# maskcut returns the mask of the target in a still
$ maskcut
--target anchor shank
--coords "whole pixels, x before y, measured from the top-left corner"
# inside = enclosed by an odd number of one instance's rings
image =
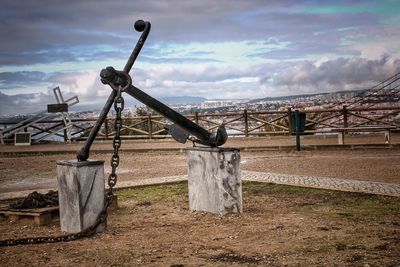
[[[92,129],[84,145],[78,153],[77,155],[78,161],[85,161],[89,158],[89,154],[90,148],[95,139],[96,136],[101,127],[104,122],[117,94],[118,93],[113,89],[110,95]],[[137,20],[134,26],[136,30],[142,33],[125,66],[123,70],[127,75],[129,73],[141,50],[146,40],[148,35],[151,28],[150,22],[145,22],[141,20]]]
[[[125,73],[129,73],[145,42],[149,33],[151,26],[150,22],[145,22],[140,20],[135,23],[135,28],[138,32],[139,31],[143,30],[143,31],[137,43],[128,60],[123,70]],[[144,26],[144,30],[143,29]]]
[[[95,139],[96,136],[106,118],[107,115],[110,110],[110,109],[114,102],[114,100],[117,94],[117,91],[113,90],[112,91],[105,104],[99,116],[90,132],[90,133],[85,143],[79,152],[78,151],[77,157],[78,161],[85,161],[89,158],[89,154],[90,148]]]

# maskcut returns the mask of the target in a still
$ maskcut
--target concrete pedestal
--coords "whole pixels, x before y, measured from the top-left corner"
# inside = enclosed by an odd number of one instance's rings
[[[240,150],[237,148],[209,148],[196,147],[187,149],[188,165],[189,210],[205,211],[223,215],[229,212],[237,212],[241,213],[243,209],[242,202],[242,191],[240,171]]]
[[[99,214],[103,209],[105,201],[104,168],[104,161],[91,161],[79,162],[75,160],[69,161],[57,161],[57,175],[59,195],[60,217],[61,231],[69,233],[76,233],[81,231],[94,224]],[[98,226],[96,231],[101,233],[106,227],[105,223]]]

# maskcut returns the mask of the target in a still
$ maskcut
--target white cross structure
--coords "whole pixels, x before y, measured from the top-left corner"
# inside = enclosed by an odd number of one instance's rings
[[[53,89],[53,91],[58,105],[59,104],[67,104],[69,108],[70,107],[80,102],[76,95],[66,100],[64,100],[64,98],[59,87],[57,87]],[[57,130],[60,131],[65,129],[67,134],[67,140],[70,144],[71,143],[72,135],[72,131],[73,125],[68,112],[60,112],[63,118],[64,124],[64,128]]]
[[[4,129],[0,131],[0,142],[4,144],[4,138],[9,137],[20,132],[23,132],[25,128],[32,127],[41,130],[48,133],[35,140],[37,142],[50,136],[56,134],[62,130],[66,130],[66,141],[71,142],[73,125],[69,116],[68,112],[60,112],[63,118],[64,126],[60,129],[52,130],[48,129],[46,130],[42,129],[35,124],[51,116],[47,111],[41,111],[35,115],[24,120],[16,124],[11,127]],[[57,104],[66,104],[70,107],[80,102],[77,96],[74,96],[68,99],[64,100],[64,98],[59,87],[53,89]]]

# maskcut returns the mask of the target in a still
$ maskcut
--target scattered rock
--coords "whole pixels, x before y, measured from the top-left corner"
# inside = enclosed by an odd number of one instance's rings
[[[335,245],[337,251],[343,251],[347,249],[347,245],[342,243],[337,243],[336,246]]]
[[[389,246],[389,243],[384,243],[379,245],[378,245],[373,248],[376,250],[388,250]]]
[[[361,261],[365,258],[364,257],[363,255],[355,254],[356,255],[352,255],[350,259],[349,258],[348,262],[356,262]]]
[[[286,228],[282,225],[275,225],[270,229],[275,230],[279,230],[277,231],[282,230],[283,230]]]
[[[141,206],[151,206],[152,203],[149,201],[140,201],[142,202],[138,202],[136,205],[136,207]]]

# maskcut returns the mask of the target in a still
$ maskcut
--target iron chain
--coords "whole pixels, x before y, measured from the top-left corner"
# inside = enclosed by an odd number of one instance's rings
[[[115,126],[115,135],[113,141],[113,145],[114,151],[111,160],[111,172],[108,178],[109,189],[106,196],[105,204],[102,211],[101,211],[93,225],[85,229],[81,232],[72,234],[56,236],[44,237],[31,237],[27,238],[15,239],[0,240],[0,247],[5,246],[10,246],[32,244],[48,243],[65,242],[76,240],[85,237],[93,236],[96,232],[97,227],[101,224],[106,222],[107,216],[107,208],[111,205],[114,196],[113,189],[117,182],[117,176],[116,172],[119,164],[119,150],[121,146],[121,142],[120,133],[122,126],[122,112],[124,108],[124,100],[121,94],[123,88],[119,87],[116,98],[114,100],[114,108],[116,112]]]
[[[109,188],[107,196],[107,200],[111,202],[113,198],[113,188],[116,184],[117,178],[116,170],[119,164],[119,150],[121,146],[121,142],[120,133],[122,126],[122,112],[124,108],[124,100],[122,96],[122,88],[120,87],[117,92],[117,96],[114,100],[114,108],[116,112],[115,126],[115,133],[113,141],[113,146],[114,150],[113,154],[111,158],[111,172],[108,178],[108,182]]]
[[[14,209],[31,209],[48,207],[57,206],[59,205],[58,196],[58,192],[56,191],[52,191],[52,190],[45,194],[42,194],[35,191],[31,193],[25,198],[9,204],[9,208]]]

